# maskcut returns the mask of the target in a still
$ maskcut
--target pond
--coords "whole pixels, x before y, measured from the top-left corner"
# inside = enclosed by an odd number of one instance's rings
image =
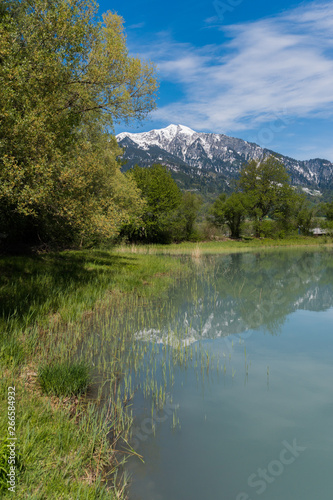
[[[173,366],[172,383],[168,383],[164,408],[151,412],[151,402],[137,391],[133,401],[134,424],[132,446],[145,462],[134,456],[130,458],[127,468],[132,477],[129,493],[130,500],[256,500],[331,500],[333,488],[333,327],[333,250],[321,251],[286,250],[244,253],[219,256],[199,256],[191,262],[194,268],[191,277],[178,284],[159,306],[159,319],[149,324],[143,322],[136,332],[138,342],[159,346],[161,363],[167,364],[163,350],[167,342],[172,352],[180,345],[191,347],[191,362]]]

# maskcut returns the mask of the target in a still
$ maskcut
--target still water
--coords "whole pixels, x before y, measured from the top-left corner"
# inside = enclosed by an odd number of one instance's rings
[[[194,347],[210,359],[209,369],[193,363],[186,367],[175,367],[173,384],[167,388],[168,398],[164,409],[157,412],[154,418],[155,432],[151,431],[150,402],[136,395],[133,408],[135,417],[133,445],[138,453],[143,456],[144,463],[134,457],[129,460],[128,469],[132,477],[129,498],[136,500],[333,500],[333,251],[284,251],[200,257],[193,262],[193,276],[177,286],[165,300],[171,303],[162,307],[158,324],[148,325],[136,333],[140,341],[165,342],[166,332],[170,335],[176,330],[182,341]]]

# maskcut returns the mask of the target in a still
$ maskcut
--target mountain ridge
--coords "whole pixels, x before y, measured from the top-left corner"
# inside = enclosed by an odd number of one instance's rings
[[[123,159],[127,162],[122,169],[126,170],[137,164],[148,167],[155,163],[160,163],[167,166],[181,186],[185,188],[189,185],[201,185],[200,190],[205,189],[216,191],[212,183],[221,190],[229,190],[233,180],[237,178],[242,165],[251,160],[260,160],[271,154],[277,157],[284,163],[291,178],[292,185],[297,186],[315,195],[333,188],[333,164],[327,160],[318,158],[300,161],[265,148],[251,142],[221,134],[197,132],[184,125],[176,125],[172,124],[164,128],[152,130],[148,132],[135,133],[123,132],[116,136],[119,145],[124,148]]]

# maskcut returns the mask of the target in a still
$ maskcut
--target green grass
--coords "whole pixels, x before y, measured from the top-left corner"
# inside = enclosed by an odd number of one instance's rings
[[[121,434],[125,440],[132,420],[125,415],[123,402],[116,390],[111,413],[107,413],[101,402],[103,394],[88,387],[88,399],[80,395],[78,401],[62,399],[65,395],[78,394],[87,387],[88,374],[79,360],[93,366],[93,357],[101,350],[100,339],[89,326],[92,318],[108,343],[111,359],[94,369],[115,387],[122,373],[127,339],[118,335],[123,328],[121,321],[125,312],[151,300],[161,299],[177,276],[186,274],[186,268],[177,258],[152,255],[119,255],[110,250],[82,250],[23,257],[4,256],[0,258],[0,325],[2,334],[0,338],[1,369],[0,398],[3,410],[0,415],[0,436],[5,439],[7,435],[6,405],[7,387],[15,385],[17,397],[16,433],[17,439],[17,451],[21,454],[24,467],[18,478],[15,498],[22,499],[119,499],[124,498],[124,481],[117,477],[117,486],[112,485],[123,456],[115,452]],[[105,316],[112,310],[112,327],[104,328]],[[78,353],[83,342],[89,342],[84,354]],[[1,496],[8,499],[12,493],[5,490]],[[74,366],[75,361],[79,363],[80,369]],[[115,429],[110,440],[110,429]],[[144,355],[136,353],[138,359]],[[106,482],[109,473],[111,478]]]
[[[121,255],[105,250],[88,250],[84,251],[72,251],[28,257],[0,257],[0,327],[2,334],[0,341],[0,356],[7,364],[11,362],[20,364],[40,349],[43,332],[53,325],[73,323],[94,310],[115,300],[121,296],[131,293],[148,297],[160,294],[172,282],[172,277],[181,272],[182,268],[180,262],[174,259],[168,260],[152,255]],[[163,275],[163,280],[157,279]]]
[[[75,320],[85,311],[92,309],[98,301],[104,299],[105,292],[109,291],[113,293],[137,290],[145,293],[145,281],[150,280],[157,273],[168,273],[178,268],[176,262],[168,263],[160,259],[152,257],[145,258],[131,255],[118,255],[111,251],[92,250],[88,251],[72,251],[29,257],[0,257],[0,291],[2,328],[9,329],[24,328],[36,322],[47,324],[53,313],[67,322]]]
[[[282,247],[325,246],[333,246],[333,237],[325,236],[316,237],[310,236],[294,236],[281,239],[265,238],[258,239],[256,238],[245,238],[241,240],[235,240],[227,239],[223,241],[185,242],[177,244],[165,245],[152,244],[146,245],[121,245],[116,248],[117,253],[120,255],[124,253],[154,255],[177,255],[214,254],[218,254],[243,251],[249,251],[259,249]]]
[[[7,479],[8,481],[8,474],[7,476],[9,470],[8,463],[11,459],[9,450],[9,446],[12,445],[13,441],[9,441],[8,438],[3,438],[0,442],[0,492],[4,492],[8,486]],[[23,466],[21,453],[16,452],[16,476],[20,477],[24,468]]]
[[[97,414],[93,405],[86,408],[84,414],[80,416],[80,406],[76,407],[78,411],[70,413],[66,405],[60,405],[47,397],[43,397],[26,380],[22,380],[16,375],[16,385],[18,398],[16,420],[17,426],[16,433],[17,437],[16,446],[17,452],[21,458],[21,470],[17,476],[15,494],[4,489],[1,493],[1,498],[32,499],[36,500],[47,499],[98,499],[113,500],[117,498],[116,489],[111,488],[107,491],[102,471],[107,463],[112,463],[112,452],[107,437],[109,420],[97,419]],[[1,430],[3,435],[6,428],[5,412],[2,412],[0,419]],[[5,377],[1,385],[11,384],[10,378]]]
[[[71,364],[64,362],[49,365],[41,366],[38,372],[38,379],[43,393],[59,397],[64,396],[64,397],[77,396],[85,392],[89,384],[90,379],[89,374],[90,368],[85,362],[73,363]]]

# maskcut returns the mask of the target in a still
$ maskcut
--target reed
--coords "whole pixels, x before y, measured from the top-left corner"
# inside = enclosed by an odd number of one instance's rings
[[[219,254],[252,250],[259,249],[283,247],[296,247],[311,246],[320,247],[333,245],[333,237],[329,236],[322,238],[318,238],[311,236],[299,236],[295,235],[281,239],[264,238],[260,239],[256,238],[245,238],[241,240],[206,241],[197,243],[185,242],[179,244],[163,245],[154,244],[144,245],[130,245],[131,252],[136,254],[157,255],[161,254],[170,255],[191,255],[194,262],[200,261],[200,257],[204,254]],[[121,245],[116,248],[116,252],[120,254],[129,252],[129,247],[125,245]]]
[[[213,369],[218,373],[223,370],[226,377],[235,378],[230,353],[228,375],[226,354],[224,363],[206,348],[204,341],[191,344],[193,329],[205,336],[201,310],[206,307],[215,307],[218,297],[215,272],[208,257],[201,258],[201,246],[199,267],[196,258],[184,259],[172,256],[159,256],[148,247],[145,254],[137,246],[113,252],[102,250],[63,253],[24,259],[4,258],[0,266],[13,265],[12,282],[2,277],[2,298],[8,293],[12,298],[5,303],[1,320],[7,334],[1,344],[3,368],[11,375],[0,383],[1,393],[12,376],[22,394],[27,386],[18,418],[20,423],[18,432],[25,468],[21,478],[17,498],[32,498],[36,491],[41,498],[125,498],[127,476],[120,477],[121,466],[130,454],[139,454],[132,447],[131,435],[133,424],[131,405],[138,391],[144,395],[151,410],[152,432],[157,431],[154,417],[163,408],[175,382],[176,375],[191,368],[195,370],[198,382],[210,381]],[[177,292],[180,278],[193,303],[193,315],[182,323],[178,316],[180,296]],[[180,428],[180,418],[175,412],[172,417],[172,429]],[[30,297],[21,304],[14,300],[15,293],[20,298],[30,290]],[[0,428],[5,430],[5,420],[0,419]],[[86,371],[76,370],[82,364]]]
[[[17,499],[34,498],[96,498],[118,499],[125,498],[126,476],[120,474],[121,466],[127,455],[134,452],[129,444],[132,421],[130,403],[137,388],[136,381],[142,376],[146,363],[149,368],[145,381],[146,397],[155,396],[154,405],[162,406],[165,402],[167,375],[165,362],[163,383],[156,384],[160,351],[157,345],[137,341],[133,335],[134,329],[154,321],[150,306],[151,302],[160,302],[174,282],[190,271],[177,259],[146,255],[117,255],[110,251],[93,250],[26,257],[0,257],[0,295],[1,303],[0,324],[3,334],[0,340],[1,367],[3,375],[0,384],[1,403],[5,405],[6,387],[15,384],[20,403],[17,408],[17,434],[23,466],[15,495]],[[3,411],[0,417],[1,434],[6,435],[7,422]],[[3,498],[10,494],[4,491]]]

